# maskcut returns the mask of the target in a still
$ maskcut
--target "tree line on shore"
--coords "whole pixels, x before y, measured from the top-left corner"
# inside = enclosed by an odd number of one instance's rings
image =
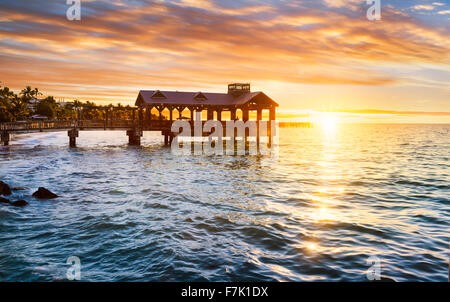
[[[45,117],[52,120],[73,120],[79,118],[80,112],[82,112],[82,119],[87,120],[100,120],[105,119],[105,110],[94,103],[89,101],[83,102],[76,100],[70,102],[58,103],[53,96],[48,96],[44,98],[38,98],[43,95],[38,88],[32,88],[28,85],[17,94],[7,87],[0,86],[0,122],[7,122],[24,121],[32,119],[37,116],[41,117]],[[105,107],[114,108],[114,118],[119,119],[132,119],[132,114],[131,110],[120,110],[130,108],[130,106],[122,106],[120,103],[115,106],[111,104]]]

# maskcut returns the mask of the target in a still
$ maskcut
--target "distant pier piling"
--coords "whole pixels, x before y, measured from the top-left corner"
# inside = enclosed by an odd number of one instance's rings
[[[10,137],[10,133],[6,131],[2,131],[1,134],[1,141],[5,147],[6,146],[9,145]]]
[[[78,129],[72,129],[68,131],[69,141],[69,145],[71,148],[75,148],[76,146],[76,139],[79,135],[79,133]]]

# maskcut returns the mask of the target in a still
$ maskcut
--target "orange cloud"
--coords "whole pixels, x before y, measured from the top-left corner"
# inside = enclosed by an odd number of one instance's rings
[[[383,67],[389,64],[402,65],[420,64],[446,66],[450,65],[450,45],[448,29],[429,26],[391,7],[383,10],[383,22],[368,22],[362,8],[355,8],[353,15],[343,12],[291,6],[246,6],[239,9],[226,8],[206,0],[183,0],[177,4],[160,1],[134,6],[119,5],[113,8],[83,16],[81,22],[68,22],[65,17],[39,11],[18,10],[0,5],[0,19],[7,25],[0,28],[0,57],[3,63],[0,67],[3,82],[13,87],[21,87],[27,84],[40,87],[58,96],[111,100],[133,100],[138,89],[156,87],[173,88],[194,87],[210,89],[231,81],[274,81],[298,84],[381,86],[414,83],[408,78],[391,72]],[[327,1],[335,7],[342,7],[339,1]]]

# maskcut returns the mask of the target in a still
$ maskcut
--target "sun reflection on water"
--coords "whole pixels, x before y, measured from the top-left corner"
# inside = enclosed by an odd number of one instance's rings
[[[328,208],[324,207],[321,207],[311,215],[313,219],[317,222],[323,222],[336,220],[334,216]]]
[[[310,242],[306,243],[306,248],[311,251],[317,251],[318,248],[318,244],[314,242]]]

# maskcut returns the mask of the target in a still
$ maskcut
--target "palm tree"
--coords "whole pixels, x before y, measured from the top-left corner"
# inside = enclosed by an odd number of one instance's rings
[[[0,122],[8,122],[13,121],[14,118],[11,113],[12,105],[10,99],[15,94],[11,91],[10,91],[8,87],[1,88],[1,85],[0,88]]]
[[[0,90],[1,92],[1,96],[4,98],[9,98],[13,96],[14,96],[14,92],[9,89],[8,87],[4,87],[4,88]]]
[[[82,106],[82,102],[81,102],[78,100],[74,100],[73,103],[73,107],[77,109],[78,109]]]
[[[39,89],[35,87],[31,92],[31,95],[36,98],[40,95],[42,95],[42,94],[39,90]]]
[[[14,94],[12,98],[10,98],[11,103],[12,107],[11,109],[11,113],[14,118],[14,120],[21,120],[25,119],[29,116],[30,112],[28,108],[27,103],[23,98],[21,98]]]
[[[26,86],[26,88],[21,91],[20,94],[26,101],[29,101],[32,97],[33,90],[32,90],[31,86]]]
[[[76,113],[76,118],[77,120],[80,119],[80,109],[82,106],[82,102],[81,102],[77,99],[73,101],[73,108],[75,109]]]
[[[20,95],[23,101],[28,105],[29,105],[31,100],[35,98],[35,102],[31,105],[33,105],[32,108],[33,111],[36,110],[37,101],[37,97],[40,95],[42,95],[42,93],[40,93],[38,88],[36,88],[32,89],[31,86],[26,86],[26,88],[21,91],[19,95]]]

